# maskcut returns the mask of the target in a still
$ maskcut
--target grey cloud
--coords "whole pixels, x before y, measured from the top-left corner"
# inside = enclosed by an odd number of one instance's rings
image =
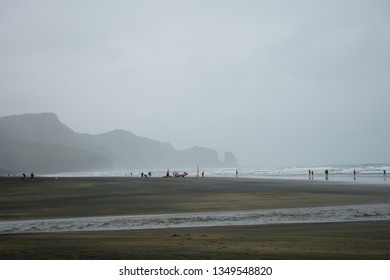
[[[201,145],[235,152],[241,164],[263,166],[388,161],[390,154],[382,149],[390,140],[390,131],[385,127],[388,118],[390,60],[390,20],[387,12],[390,8],[387,1],[249,1],[242,1],[76,1],[1,1],[0,22],[0,107],[1,115],[48,111],[57,113],[62,120],[77,131],[99,133],[118,128],[126,129],[140,135],[171,143],[179,148]]]

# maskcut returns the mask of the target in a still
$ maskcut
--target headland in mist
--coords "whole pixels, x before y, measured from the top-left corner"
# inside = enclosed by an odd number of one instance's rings
[[[97,135],[75,132],[60,121],[54,113],[41,113],[39,114],[28,114],[0,117],[0,174],[24,172],[48,173],[93,171],[116,170],[127,170],[144,168],[195,167],[199,165],[203,167],[237,167],[237,158],[230,152],[226,152],[223,161],[219,159],[217,150],[196,146],[183,150],[177,150],[170,144],[139,136],[124,130],[115,130]]]

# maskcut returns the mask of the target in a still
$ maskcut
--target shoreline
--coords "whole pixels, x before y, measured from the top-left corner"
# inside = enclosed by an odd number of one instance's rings
[[[185,179],[231,179],[266,180],[273,180],[312,181],[326,183],[334,183],[369,184],[390,186],[390,176],[381,174],[368,174],[359,174],[355,176],[346,174],[333,174],[329,175],[327,180],[324,174],[318,174],[314,176],[314,179],[309,179],[307,175],[298,174],[296,175],[239,175],[237,178],[234,174],[230,176],[226,175],[221,175],[209,174],[202,178],[199,174],[199,178],[193,175],[186,176]],[[33,179],[65,179],[69,178],[78,179],[114,178],[133,179],[142,179],[137,175],[131,175],[124,173],[108,175],[92,175],[87,173],[78,175],[72,174],[60,173],[58,174],[35,174]],[[9,176],[5,175],[0,175],[0,179],[21,179],[19,172],[18,175],[13,175]],[[177,178],[172,176],[168,178],[165,176],[154,176],[143,179],[182,179],[183,178]],[[31,180],[28,175],[25,180]]]
[[[326,223],[361,222],[380,221],[390,221],[390,203],[386,204],[351,205],[341,206],[316,207],[298,208],[270,209],[243,211],[204,212],[192,213],[174,213],[147,215],[132,215],[66,218],[25,220],[13,221],[0,221],[0,235],[9,234],[42,233],[73,232],[102,231],[138,230],[153,229],[188,228],[199,227],[234,226],[250,226],[284,224],[303,224]]]

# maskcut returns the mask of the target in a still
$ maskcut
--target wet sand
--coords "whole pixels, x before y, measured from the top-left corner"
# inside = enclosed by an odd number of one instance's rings
[[[140,260],[161,259],[193,259],[197,260],[208,259],[222,260],[227,259],[296,259],[301,260],[318,259],[361,259],[366,260],[379,259],[390,260],[390,222],[363,222],[359,223],[303,224],[252,226],[216,227],[121,231],[30,234],[5,235],[0,237],[0,259],[80,259],[136,259]]]
[[[0,220],[16,220],[45,218],[146,214],[263,209],[272,208],[305,207],[381,203],[390,203],[390,187],[382,186],[309,181],[212,178],[199,179],[191,178],[164,179],[160,178],[58,178],[37,178],[33,181],[28,180],[22,181],[18,178],[0,178]],[[166,229],[121,231],[48,233],[0,235],[0,259],[7,259],[390,259],[390,221],[375,222],[244,226]]]

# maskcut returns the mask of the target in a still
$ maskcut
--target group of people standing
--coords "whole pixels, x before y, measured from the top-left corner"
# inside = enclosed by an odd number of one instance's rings
[[[309,169],[309,180],[314,180],[314,171]],[[325,179],[328,180],[329,175],[329,171],[327,168],[325,171]]]
[[[23,172],[21,179],[23,180],[27,178],[27,175],[24,173]],[[31,172],[30,177],[31,180],[33,180],[35,176],[33,172]]]
[[[313,180],[314,178],[314,171],[309,169],[309,180]],[[329,171],[327,168],[325,171],[325,179],[328,180],[329,175]],[[353,171],[354,180],[356,180],[356,177],[357,173],[355,168]],[[383,170],[383,175],[386,176],[387,174],[386,170]]]
[[[141,178],[147,178],[152,176],[152,174],[153,173],[149,172],[147,174],[143,172],[141,174]]]

